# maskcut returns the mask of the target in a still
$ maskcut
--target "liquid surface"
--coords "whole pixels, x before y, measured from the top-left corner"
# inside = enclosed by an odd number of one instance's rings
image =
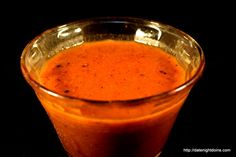
[[[134,42],[105,40],[105,41],[87,43],[63,51],[48,60],[42,69],[40,75],[40,82],[49,89],[61,94],[81,98],[100,100],[122,100],[139,98],[154,95],[174,88],[185,82],[185,73],[174,57],[160,49]],[[49,97],[44,93],[38,95],[41,101],[52,121],[63,145],[69,156],[76,157],[153,157],[160,152],[166,140],[180,108],[187,95],[187,90],[186,93],[178,93],[172,96],[166,96],[163,101],[154,100],[145,102],[133,103],[126,103],[126,105],[120,105],[115,102],[111,102],[103,105],[84,101],[74,101],[70,99],[63,99],[56,97]]]
[[[162,49],[144,45],[139,43],[128,41],[117,41],[108,40],[104,41],[87,43],[65,50],[51,58],[44,66],[40,74],[40,82],[49,89],[58,93],[74,97],[98,100],[117,100],[134,99],[158,94],[174,88],[182,84],[185,80],[185,74],[184,70],[173,56],[163,51]]]

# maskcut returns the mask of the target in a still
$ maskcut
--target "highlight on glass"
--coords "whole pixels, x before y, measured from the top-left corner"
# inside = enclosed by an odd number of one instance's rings
[[[52,122],[61,142],[69,156],[74,157],[155,157],[159,156],[164,147],[179,111],[192,88],[200,77],[203,71],[205,62],[203,51],[197,42],[187,34],[171,26],[154,21],[136,18],[117,17],[82,20],[49,29],[33,39],[24,49],[21,58],[21,68],[24,77],[33,89]]]

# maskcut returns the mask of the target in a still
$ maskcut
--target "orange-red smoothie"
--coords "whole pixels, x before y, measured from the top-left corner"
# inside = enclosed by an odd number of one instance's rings
[[[159,94],[172,89],[184,83],[185,79],[185,72],[174,57],[161,49],[130,41],[119,41],[105,40],[97,42],[90,42],[64,50],[51,58],[42,68],[40,74],[40,82],[49,89],[62,95],[77,98],[92,100],[110,101],[111,103],[102,104],[82,101],[72,105],[65,99],[64,104],[60,107],[42,98],[42,102],[49,115],[68,154],[74,157],[153,157],[160,152],[166,140],[180,108],[186,96],[177,96],[165,102],[144,101],[140,104],[119,103],[122,101],[142,98]]]

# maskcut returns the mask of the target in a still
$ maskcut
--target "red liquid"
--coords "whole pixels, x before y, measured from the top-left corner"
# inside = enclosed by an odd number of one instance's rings
[[[123,41],[114,41],[109,40],[105,41],[88,43],[65,50],[51,58],[43,67],[40,76],[41,83],[49,89],[64,95],[80,98],[96,100],[126,100],[147,97],[175,88],[185,81],[185,71],[178,63],[174,57],[160,49],[133,42]],[[39,96],[52,121],[67,152],[74,157],[153,157],[160,152],[166,140],[177,115],[178,111],[187,95],[186,93],[168,99],[160,105],[155,101],[144,102],[141,105],[112,103],[104,105],[94,104],[89,104],[85,102],[77,102],[73,105],[67,100],[54,100]]]

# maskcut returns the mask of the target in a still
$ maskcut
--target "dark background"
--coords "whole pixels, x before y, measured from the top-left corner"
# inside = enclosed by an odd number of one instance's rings
[[[235,74],[236,70],[235,49],[235,25],[233,24],[236,19],[233,6],[227,2],[216,2],[207,5],[206,3],[190,1],[183,3],[177,2],[173,3],[169,1],[164,5],[158,1],[153,2],[147,1],[142,1],[130,2],[129,6],[127,2],[117,1],[110,1],[109,3],[91,2],[85,3],[59,2],[52,4],[31,1],[31,4],[21,4],[17,9],[13,9],[11,4],[2,7],[1,14],[1,30],[0,34],[1,42],[1,64],[2,69],[1,78],[2,82],[1,89],[1,127],[0,154],[4,154],[8,157],[65,157],[63,149],[47,116],[31,88],[26,82],[21,74],[19,61],[21,53],[26,44],[37,35],[50,28],[69,22],[86,18],[104,16],[122,16],[137,17],[160,21],[178,28],[195,38],[202,47],[204,51],[206,59],[206,67],[203,75],[191,92],[179,115],[166,145],[163,151],[162,157],[201,156],[233,156],[233,135],[235,123],[233,120],[233,106],[236,104],[234,100],[235,94]],[[217,148],[222,149],[226,148],[231,149],[232,153],[189,153],[183,152],[183,148]]]

